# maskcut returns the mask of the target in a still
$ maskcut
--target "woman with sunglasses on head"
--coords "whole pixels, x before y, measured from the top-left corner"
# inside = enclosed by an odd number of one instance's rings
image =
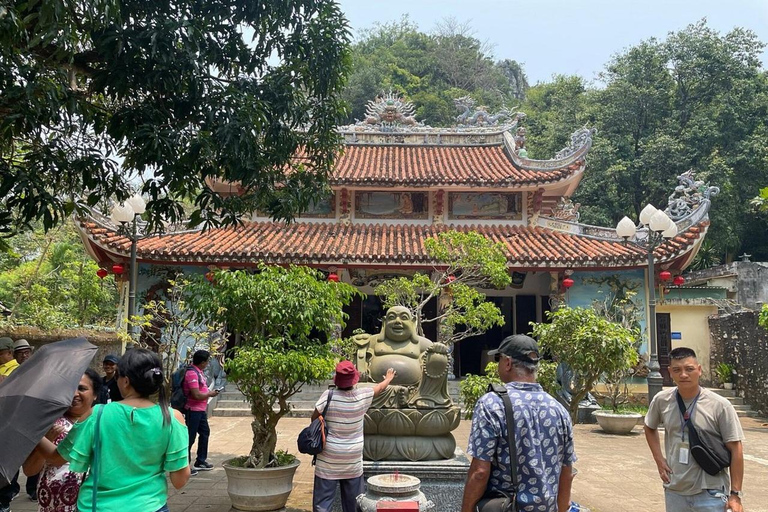
[[[69,461],[73,471],[90,471],[81,487],[78,502],[78,511],[92,512],[95,498],[96,510],[118,510],[122,512],[167,512],[167,487],[165,473],[169,473],[171,482],[176,489],[183,487],[189,479],[190,473],[188,461],[188,435],[186,426],[180,413],[169,410],[160,359],[155,353],[145,349],[131,349],[122,357],[118,366],[118,385],[124,400],[94,407],[92,414],[74,425],[70,433],[49,456],[54,460]],[[154,402],[150,397],[157,393],[160,401]],[[99,453],[94,453],[94,446],[100,444]]]
[[[39,450],[35,450],[27,459],[22,467],[27,476],[40,474],[35,498],[38,502],[39,512],[74,512],[79,489],[86,474],[72,471],[68,462],[60,465],[47,462]],[[102,380],[97,372],[89,368],[82,377],[77,389],[70,407],[64,415],[55,422],[46,437],[53,445],[57,445],[63,441],[78,420],[89,414],[102,389]]]

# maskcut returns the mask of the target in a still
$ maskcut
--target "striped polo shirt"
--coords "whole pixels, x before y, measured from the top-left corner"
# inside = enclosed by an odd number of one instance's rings
[[[363,431],[364,417],[373,400],[373,388],[369,387],[344,391],[339,389],[334,391],[325,419],[328,431],[326,442],[323,452],[317,456],[315,472],[316,476],[324,479],[333,480],[356,478],[363,474],[362,454],[363,450]],[[314,406],[318,411],[323,412],[329,392],[325,391]]]

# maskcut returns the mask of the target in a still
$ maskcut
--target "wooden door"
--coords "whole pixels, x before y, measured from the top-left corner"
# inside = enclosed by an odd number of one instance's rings
[[[673,382],[670,376],[669,369],[670,360],[669,355],[671,348],[671,322],[669,313],[656,313],[656,328],[657,336],[658,356],[660,368],[660,372],[664,380],[663,386],[672,386]]]

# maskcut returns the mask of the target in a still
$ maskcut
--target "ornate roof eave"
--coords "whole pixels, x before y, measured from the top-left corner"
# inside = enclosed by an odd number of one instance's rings
[[[699,205],[683,217],[675,221],[678,231],[677,236],[663,242],[655,251],[658,264],[666,264],[672,262],[679,263],[675,267],[681,270],[687,267],[691,262],[705,235],[709,225],[709,210],[711,206],[711,199],[703,199]],[[623,242],[616,233],[615,228],[609,228],[554,218],[542,215],[538,220],[538,224],[541,228],[558,230],[598,240]],[[633,241],[644,240],[648,235],[647,228],[641,227],[637,232]],[[691,257],[680,262],[680,258],[689,253]],[[696,240],[691,244],[686,242],[690,240]],[[646,262],[639,266],[647,266]]]
[[[592,137],[596,133],[594,129],[588,129],[584,128],[579,130],[572,135],[572,140],[575,143],[565,148],[560,152],[563,156],[547,160],[538,160],[520,157],[516,149],[516,143],[512,134],[508,131],[504,133],[503,143],[514,165],[527,170],[538,171],[550,171],[556,169],[565,168],[575,165],[584,166],[586,156],[592,144]]]
[[[452,229],[478,231],[494,241],[503,243],[508,248],[508,267],[519,270],[596,269],[627,269],[645,267],[647,254],[639,247],[619,241],[550,229],[503,225],[487,226],[351,224],[325,223],[298,223],[287,225],[265,222],[246,224],[240,228],[217,229],[204,233],[193,229],[148,237],[139,241],[138,261],[145,263],[168,265],[211,265],[248,267],[257,263],[286,264],[298,263],[317,266],[378,267],[393,265],[412,268],[430,267],[438,263],[427,259],[422,241],[440,232]],[[101,215],[79,219],[78,226],[86,240],[104,256],[99,262],[128,260],[130,253],[130,241]],[[690,235],[684,234],[669,242],[670,246],[661,248],[660,263],[670,262],[691,250],[703,228],[692,226]]]

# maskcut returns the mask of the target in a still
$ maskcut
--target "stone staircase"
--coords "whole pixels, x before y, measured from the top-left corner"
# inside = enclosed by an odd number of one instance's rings
[[[728,390],[716,388],[709,388],[710,391],[728,399],[734,407],[739,417],[757,417],[758,413],[745,403],[743,398],[737,396],[735,390]]]
[[[250,408],[241,392],[232,384],[228,384],[225,390],[219,396],[212,415],[226,417],[250,417]],[[293,396],[289,402],[292,408],[289,417],[302,417],[309,418],[313,412],[315,403],[333,381],[329,380],[320,385],[305,385],[300,392]],[[454,402],[460,405],[459,396],[459,380],[450,380],[448,384],[448,391]]]

